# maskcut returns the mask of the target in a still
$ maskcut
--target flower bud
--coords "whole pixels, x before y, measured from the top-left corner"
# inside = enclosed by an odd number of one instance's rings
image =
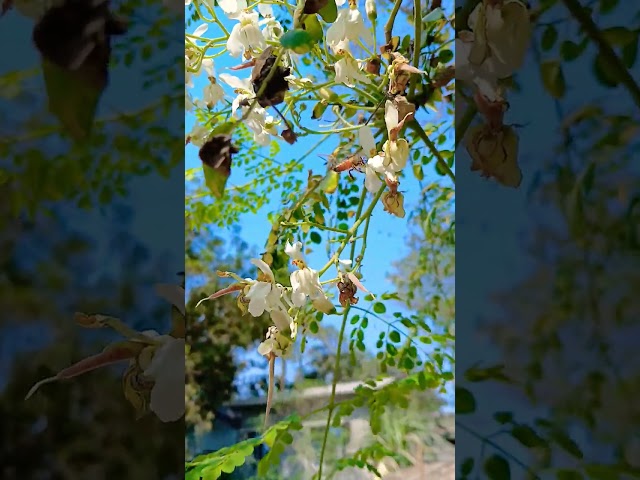
[[[377,19],[377,9],[375,0],[366,0],[365,3],[365,8],[368,19],[373,22]]]

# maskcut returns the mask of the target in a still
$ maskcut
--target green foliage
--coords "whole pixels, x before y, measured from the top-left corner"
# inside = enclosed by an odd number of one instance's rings
[[[224,473],[231,473],[238,467],[242,466],[246,460],[253,452],[255,448],[263,444],[270,448],[269,452],[260,463],[259,470],[259,475],[264,476],[270,464],[277,463],[286,446],[293,441],[290,431],[300,430],[301,425],[296,417],[292,417],[273,426],[260,437],[246,440],[231,447],[221,449],[213,453],[198,456],[185,463],[185,480],[216,480]]]

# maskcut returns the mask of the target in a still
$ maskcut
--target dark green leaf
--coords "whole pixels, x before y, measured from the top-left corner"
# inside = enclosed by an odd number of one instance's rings
[[[468,414],[473,413],[476,409],[476,403],[475,399],[473,395],[468,389],[461,387],[456,387],[455,392],[455,405],[456,415],[461,414]]]
[[[318,13],[323,20],[328,23],[333,23],[337,19],[338,11],[337,6],[334,0],[329,0],[328,2]]]
[[[68,71],[44,59],[42,66],[49,109],[60,121],[67,132],[74,140],[79,141],[85,140],[90,136],[98,103],[107,82],[106,78],[98,78],[89,66],[84,66],[75,71]]]
[[[500,455],[494,454],[485,460],[484,465],[484,470],[490,480],[510,480],[510,466],[507,460]]]
[[[541,41],[541,46],[543,50],[547,51],[551,49],[555,44],[557,40],[558,36],[556,28],[552,25],[547,25],[543,33]]]
[[[549,60],[540,64],[540,71],[544,87],[554,98],[562,98],[564,95],[566,90],[566,86],[561,64],[559,61]]]

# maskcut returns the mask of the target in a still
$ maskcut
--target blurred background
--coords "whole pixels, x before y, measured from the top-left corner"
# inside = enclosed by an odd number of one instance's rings
[[[0,324],[0,479],[169,479],[183,476],[184,421],[164,425],[151,414],[136,421],[136,412],[123,396],[122,375],[127,364],[93,371],[72,380],[44,385],[30,400],[23,400],[32,385],[84,358],[102,351],[109,342],[122,339],[110,331],[81,329],[73,322],[74,311],[117,316],[134,329],[169,332],[171,305],[157,296],[153,288],[156,283],[181,284],[184,267],[182,140],[184,95],[182,84],[182,17],[150,1],[112,2],[112,9],[130,19],[128,33],[113,38],[108,84],[88,92],[69,82],[54,88],[45,84],[40,56],[32,42],[32,30],[38,20],[24,15],[38,15],[39,2],[4,2],[11,8],[0,20],[0,38],[5,46],[0,74]],[[95,113],[88,107],[96,95],[100,99]],[[50,104],[58,105],[55,116],[47,109]]]

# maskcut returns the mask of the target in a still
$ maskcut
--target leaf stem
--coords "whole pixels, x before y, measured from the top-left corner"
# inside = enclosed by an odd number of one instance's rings
[[[432,154],[436,157],[437,161],[451,180],[455,183],[455,176],[453,172],[438,150],[433,142],[429,138],[425,131],[415,119],[414,119],[408,123],[408,126],[416,132],[428,147]]]

